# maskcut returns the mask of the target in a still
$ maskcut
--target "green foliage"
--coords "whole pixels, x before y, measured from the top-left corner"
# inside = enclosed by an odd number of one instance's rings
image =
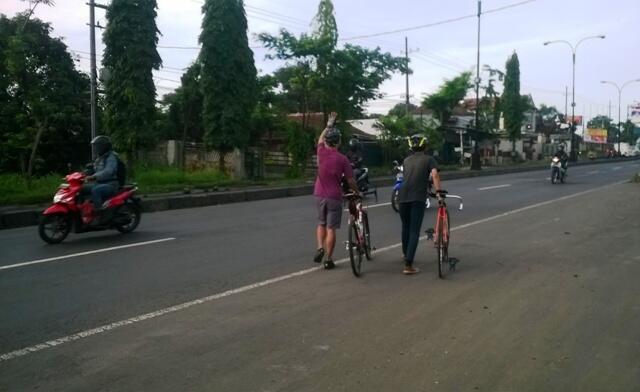
[[[204,16],[202,24],[202,31],[199,40],[202,45],[200,59],[202,67],[201,76],[201,85],[203,96],[203,121],[205,133],[205,143],[221,152],[221,165],[223,165],[224,154],[236,148],[243,148],[248,144],[250,135],[249,131],[251,115],[256,105],[256,70],[252,52],[249,47],[247,35],[247,21],[242,0],[206,0],[203,9]]]
[[[513,149],[515,152],[515,141],[519,139],[521,135],[521,128],[524,117],[525,104],[520,92],[520,79],[519,60],[515,52],[508,60],[506,64],[506,72],[502,102],[505,128],[510,140],[512,141]]]
[[[623,128],[621,139],[621,141],[630,144],[631,146],[636,145],[637,142],[640,141],[636,136],[636,125],[632,121],[628,120],[623,124],[622,130]]]
[[[108,77],[104,80],[105,96],[105,125],[108,133],[112,138],[117,149],[126,153],[128,161],[132,163],[139,149],[149,147],[153,144],[153,125],[156,115],[155,97],[156,93],[152,72],[160,67],[161,59],[156,49],[159,31],[156,26],[157,0],[113,0],[106,13],[107,25],[103,37],[105,45],[103,64],[108,72]]]
[[[283,28],[278,35],[260,34],[259,38],[265,46],[273,51],[267,58],[287,61],[287,64],[276,72],[277,79],[285,97],[282,102],[289,108],[295,105],[301,113],[336,111],[342,119],[361,115],[365,102],[382,96],[377,89],[384,81],[389,79],[395,71],[407,71],[407,65],[403,57],[395,57],[388,53],[382,53],[379,48],[372,50],[353,45],[346,45],[341,49],[336,48],[337,32],[331,1],[322,0],[316,20],[316,28],[312,35],[302,34],[297,38]]]
[[[51,175],[34,178],[30,182],[22,176],[15,174],[0,174],[0,206],[13,205],[27,205],[40,203],[51,200],[59,184],[63,182],[61,176],[55,175]]]
[[[285,127],[287,134],[287,150],[292,158],[292,165],[288,174],[288,177],[293,178],[299,178],[303,176],[306,166],[306,164],[313,150],[315,140],[313,132],[306,131],[300,124],[293,122],[286,122]]]
[[[471,80],[471,72],[463,72],[458,76],[450,80],[445,80],[444,84],[435,93],[428,96],[423,100],[423,106],[434,111],[435,117],[439,120],[441,125],[445,125],[451,116],[453,109],[458,105],[460,101],[464,99],[468,91],[472,87]]]
[[[398,103],[391,109],[390,110],[387,114],[389,116],[401,117],[406,115],[407,113],[407,107],[406,103]],[[409,103],[409,113],[411,113],[418,109],[416,105]]]
[[[10,19],[0,14],[0,171],[22,172],[30,176],[31,171],[44,172],[63,170],[68,162],[75,163],[89,158],[89,81],[87,76],[76,70],[74,62],[61,39],[50,37],[51,26],[37,19],[30,19],[23,13]]]
[[[381,131],[380,138],[388,159],[402,159],[406,154],[408,148],[407,139],[410,136],[417,133],[422,133],[429,139],[428,150],[437,151],[441,149],[444,141],[443,135],[438,129],[438,125],[436,121],[432,119],[425,119],[421,120],[410,116],[390,116],[384,116],[379,118],[375,126]]]
[[[618,128],[614,122],[614,120],[604,115],[599,115],[594,117],[588,121],[587,126],[589,128],[599,128],[607,130],[607,142],[612,143],[617,143],[618,139]]]
[[[335,19],[334,8],[333,4],[331,0],[320,0],[317,13],[313,21],[314,27],[313,35],[322,40],[326,41],[327,45],[335,48],[338,40],[338,33],[337,24]]]

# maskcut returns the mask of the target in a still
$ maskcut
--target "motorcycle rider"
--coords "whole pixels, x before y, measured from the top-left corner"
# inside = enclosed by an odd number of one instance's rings
[[[420,235],[420,232],[425,210],[425,201],[428,194],[430,174],[439,198],[441,186],[437,163],[434,158],[425,152],[428,141],[423,134],[414,134],[407,139],[412,153],[403,161],[404,181],[398,195],[399,211],[402,223],[402,248],[405,266],[403,273],[407,275],[417,274],[419,270],[413,266],[414,259]]]
[[[558,146],[558,150],[554,153],[553,157],[557,157],[560,160],[562,168],[565,172],[566,176],[567,166],[569,158],[568,154],[565,151],[565,147],[564,143],[562,143]]]
[[[317,243],[317,249],[313,262],[321,263],[326,253],[327,258],[324,263],[324,269],[331,269],[335,267],[332,257],[336,240],[336,230],[340,227],[342,215],[342,200],[343,190],[341,185],[343,177],[353,191],[358,192],[358,188],[353,176],[353,170],[347,158],[337,150],[341,139],[341,132],[334,126],[337,115],[334,111],[329,117],[327,125],[318,139],[317,156],[318,172],[314,187],[314,193],[318,218],[318,223],[316,231]]]
[[[117,174],[118,168],[118,159],[116,153],[113,151],[111,139],[107,136],[101,135],[96,137],[90,142],[95,150],[97,157],[93,164],[93,168],[90,173],[86,178],[87,183],[83,186],[82,193],[89,195],[95,211],[99,215],[105,200],[115,195],[119,187],[119,183]],[[91,219],[95,222],[99,219]]]
[[[361,143],[355,135],[348,141],[348,152],[347,150],[346,155],[353,169],[355,179],[358,180],[362,174],[363,170],[363,161],[364,159],[361,150]]]

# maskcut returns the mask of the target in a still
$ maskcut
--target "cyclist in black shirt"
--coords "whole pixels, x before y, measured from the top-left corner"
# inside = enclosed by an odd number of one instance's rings
[[[403,161],[404,181],[398,195],[399,205],[399,212],[402,222],[402,245],[405,267],[403,273],[407,275],[418,273],[418,269],[413,266],[414,258],[418,244],[429,186],[429,178],[431,174],[437,194],[441,189],[437,163],[433,157],[426,154],[427,138],[421,134],[414,134],[409,139],[409,144],[412,154]]]

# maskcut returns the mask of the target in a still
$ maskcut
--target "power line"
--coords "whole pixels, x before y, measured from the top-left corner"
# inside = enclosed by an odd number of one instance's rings
[[[477,14],[472,14],[443,20],[427,24],[404,28],[383,32],[346,38],[339,39],[342,41],[347,41],[359,39],[369,38],[400,33],[410,31],[419,30],[456,22],[477,17]],[[481,14],[494,13],[505,9],[512,8],[536,1],[537,0],[527,0],[498,8],[485,11]]]

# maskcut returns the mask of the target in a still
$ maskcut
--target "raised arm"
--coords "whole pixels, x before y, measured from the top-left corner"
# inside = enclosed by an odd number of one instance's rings
[[[432,179],[435,187],[436,193],[442,189],[438,169],[434,168],[433,168],[431,172]]]
[[[337,117],[337,113],[335,112],[331,112],[329,116],[326,128],[323,130],[318,140],[318,145],[326,143],[324,138],[327,131],[334,126]]]

